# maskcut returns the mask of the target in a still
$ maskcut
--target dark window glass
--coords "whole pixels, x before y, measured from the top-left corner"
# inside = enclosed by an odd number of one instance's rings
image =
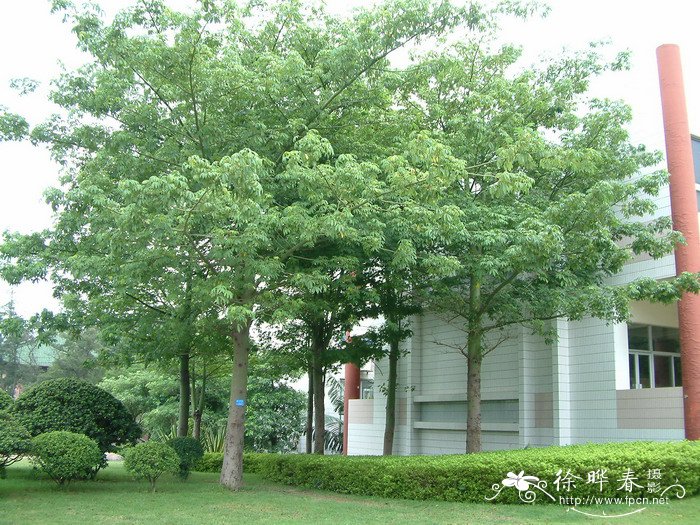
[[[645,350],[650,350],[648,325],[640,325],[630,324],[628,327],[628,344],[630,349]]]
[[[639,380],[642,388],[651,388],[650,363],[650,356],[646,355],[638,354]]]
[[[681,362],[680,357],[673,356],[674,364],[674,386],[682,386]]]
[[[628,359],[629,357],[629,366],[630,388],[632,389],[637,389],[636,372],[636,354],[629,354]]]
[[[661,327],[653,326],[652,328],[653,350],[657,352],[667,352],[680,353],[679,329],[675,328]]]
[[[672,366],[671,362],[673,358],[672,356],[666,356],[654,355],[654,373],[655,387],[668,387],[673,386]]]

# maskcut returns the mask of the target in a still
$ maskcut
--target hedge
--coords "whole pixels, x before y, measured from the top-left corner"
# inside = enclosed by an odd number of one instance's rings
[[[659,496],[661,490],[677,483],[683,486],[687,496],[700,492],[700,443],[684,441],[667,443],[645,442],[595,444],[513,450],[464,455],[422,456],[401,457],[329,456],[286,454],[244,454],[244,470],[272,481],[347,494],[423,500],[437,500],[471,502],[485,502],[485,498],[494,496],[497,489],[503,489],[493,501],[497,503],[516,503],[522,495],[515,487],[504,487],[502,482],[512,473],[516,476],[522,471],[525,476],[536,476],[547,484],[541,486],[559,502],[559,496],[592,497]],[[206,453],[199,467],[208,471],[220,471],[223,454]],[[602,484],[588,483],[588,472],[603,471],[606,479]],[[569,492],[561,479],[566,479],[567,471],[578,477]],[[537,503],[553,502],[542,491],[529,487],[537,496]],[[631,479],[630,491],[623,489],[625,474]],[[648,492],[650,482],[661,488],[655,493]],[[664,494],[675,498],[675,488]],[[560,474],[559,490],[554,482]]]

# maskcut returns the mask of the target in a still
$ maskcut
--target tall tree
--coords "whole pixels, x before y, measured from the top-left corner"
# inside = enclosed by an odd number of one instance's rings
[[[241,486],[247,371],[251,327],[260,304],[275,304],[279,318],[290,312],[284,282],[314,294],[328,286],[319,273],[290,265],[292,256],[321,242],[356,242],[371,251],[382,246],[381,228],[370,219],[376,215],[376,196],[388,190],[374,177],[381,169],[374,161],[385,155],[396,130],[393,95],[401,76],[387,67],[389,53],[462,24],[474,24],[480,16],[477,8],[456,9],[447,2],[433,4],[427,0],[394,0],[343,21],[299,2],[256,4],[242,10],[227,2],[205,2],[191,14],[176,13],[155,0],[121,12],[107,25],[97,11],[75,11],[69,2],[56,0],[54,6],[68,14],[81,49],[92,59],[87,65],[59,77],[51,99],[66,111],[30,131],[32,140],[49,145],[55,158],[66,168],[60,186],[47,194],[58,218],[52,230],[28,237],[9,236],[3,247],[5,277],[13,281],[51,276],[65,301],[78,303],[88,297],[92,313],[101,296],[154,312],[153,296],[184,313],[188,274],[192,276],[192,299],[201,312],[218,311],[217,326],[224,323],[233,359],[230,413],[221,482],[234,490]],[[26,121],[4,114],[2,138],[17,138],[25,131]]]
[[[29,380],[33,380],[38,371],[33,362],[33,352],[35,345],[35,338],[28,321],[20,316],[15,310],[14,301],[12,300],[0,310],[0,388],[12,396],[18,385]]]
[[[463,171],[443,198],[461,210],[461,228],[439,248],[460,263],[452,277],[433,283],[427,296],[429,307],[450,317],[464,332],[464,339],[455,346],[467,359],[467,452],[481,450],[481,369],[483,357],[511,335],[512,327],[524,325],[550,338],[556,334],[550,321],[558,318],[579,319],[586,315],[617,322],[628,318],[628,300],[646,297],[672,301],[683,288],[698,290],[697,276],[687,275],[669,283],[642,279],[625,286],[609,286],[607,278],[621,271],[625,263],[641,252],[657,258],[671,251],[679,236],[670,231],[669,217],[648,220],[655,207],[651,198],[666,181],[665,173],[639,174],[659,163],[660,156],[630,142],[625,128],[631,117],[629,108],[620,102],[591,99],[587,94],[589,83],[596,75],[625,65],[625,55],[607,64],[594,47],[588,52],[563,56],[535,67],[515,68],[520,51],[513,47],[496,47],[492,40],[464,41],[450,50],[428,57],[420,70],[414,70],[420,88],[405,95],[432,134],[470,169]]]

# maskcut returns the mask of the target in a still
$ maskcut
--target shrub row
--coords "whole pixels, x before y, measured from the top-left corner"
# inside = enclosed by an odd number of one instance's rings
[[[200,460],[193,469],[194,470],[200,472],[211,472],[213,473],[220,472],[223,464],[223,452],[205,452]],[[244,463],[246,458],[249,454],[244,454]]]
[[[658,496],[662,490],[675,484],[683,485],[687,496],[700,492],[700,442],[677,442],[667,443],[634,442],[628,443],[595,444],[490,452],[468,455],[394,457],[377,457],[258,454],[245,454],[244,470],[258,474],[266,479],[292,485],[358,495],[427,500],[482,502],[496,494],[496,490],[503,489],[493,502],[514,503],[525,495],[512,486],[504,486],[503,481],[524,472],[524,476],[536,476],[547,485],[540,485],[558,501],[559,496],[593,497],[600,496]],[[208,471],[218,471],[221,467],[222,454],[206,454],[198,466]],[[538,503],[553,502],[541,491],[531,486]],[[602,483],[588,482],[589,472],[603,473]],[[567,472],[574,476],[573,483],[567,492]],[[664,495],[674,497],[677,490],[671,489]],[[625,485],[625,475],[632,480]],[[559,487],[555,482],[559,476]]]

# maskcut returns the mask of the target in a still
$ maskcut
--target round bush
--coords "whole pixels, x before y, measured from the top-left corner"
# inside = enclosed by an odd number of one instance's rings
[[[184,480],[188,478],[190,471],[197,465],[204,455],[203,447],[199,441],[191,437],[179,437],[169,440],[167,444],[173,448],[179,457],[179,472],[180,478]]]
[[[165,443],[160,443],[152,441],[148,441],[137,445],[132,448],[127,449],[124,456],[124,466],[128,472],[132,474],[136,479],[144,479],[148,480],[152,491],[155,492],[155,484],[158,478],[164,473],[178,473],[180,464],[180,460],[174,449]]]
[[[15,402],[11,411],[33,436],[59,430],[84,434],[97,442],[101,451],[112,451],[116,445],[132,443],[140,436],[140,430],[134,419],[121,402],[104,390],[84,381],[67,378],[44,381],[23,393]]]
[[[5,391],[0,389],[0,411],[9,410],[12,406],[14,402],[13,398]]]
[[[0,411],[0,478],[5,478],[6,474],[6,467],[22,458],[22,456],[31,450],[31,437],[29,433],[16,419],[6,412]]]
[[[89,479],[103,463],[104,455],[95,441],[83,434],[64,431],[53,431],[36,436],[33,440],[32,461],[60,485],[76,480]]]

